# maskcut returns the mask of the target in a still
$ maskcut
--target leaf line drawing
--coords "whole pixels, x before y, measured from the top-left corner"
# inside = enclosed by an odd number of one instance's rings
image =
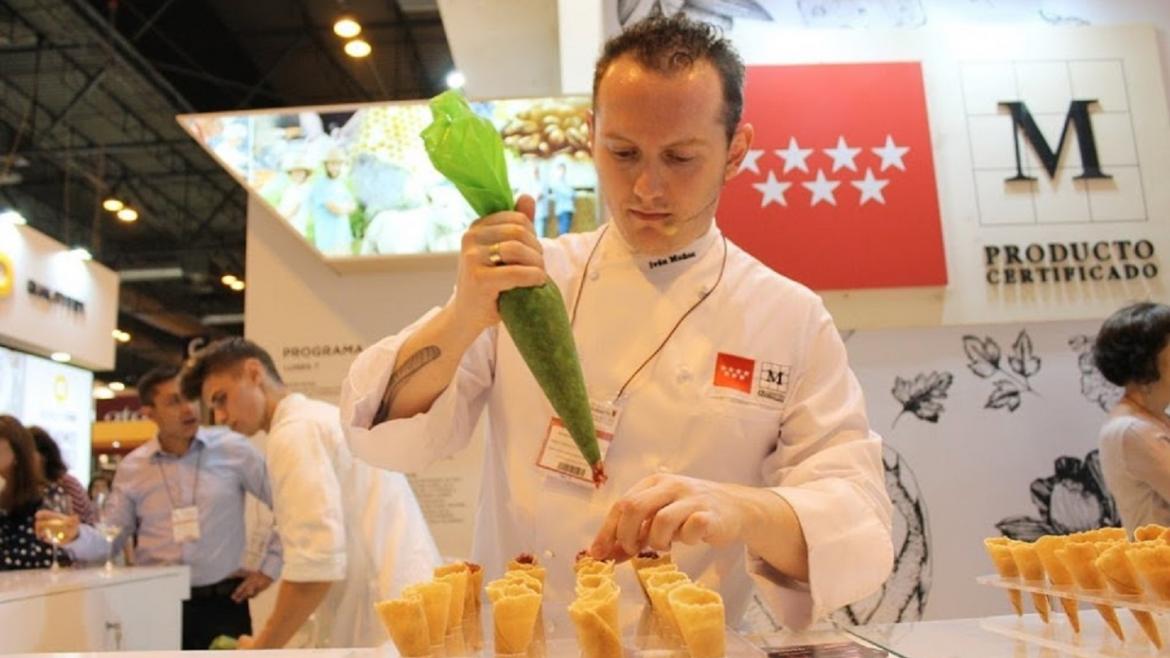
[[[735,19],[746,19],[771,22],[774,18],[757,0],[616,0],[618,22],[625,27],[651,15],[660,14],[670,17],[681,11],[693,19],[706,22],[728,30],[732,27]]]
[[[930,374],[920,373],[911,380],[896,376],[891,395],[902,404],[902,410],[895,418],[891,426],[893,428],[902,416],[909,413],[924,421],[938,424],[941,414],[945,411],[945,407],[939,400],[946,399],[954,377],[952,373],[932,371]]]
[[[1014,413],[1020,406],[1023,392],[1039,395],[1031,385],[1031,378],[1040,372],[1042,364],[1041,358],[1035,355],[1033,343],[1026,329],[1022,329],[1013,343],[1011,351],[1006,355],[1006,369],[1004,365],[1004,355],[998,342],[991,336],[964,335],[962,340],[964,351],[968,359],[967,367],[978,377],[993,380],[993,388],[984,407],[988,409],[1005,409]]]

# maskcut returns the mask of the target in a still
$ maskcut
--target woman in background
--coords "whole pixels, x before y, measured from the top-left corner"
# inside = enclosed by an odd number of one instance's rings
[[[34,528],[35,513],[41,505],[45,486],[32,436],[24,426],[12,416],[0,415],[0,571],[49,567],[52,562],[52,547],[37,538]]]
[[[73,512],[84,523],[93,525],[97,521],[96,508],[91,504],[85,487],[73,476],[69,474],[58,445],[44,429],[38,426],[28,426],[28,431],[34,440],[36,451],[40,456],[42,464],[42,472],[48,484],[60,487],[69,498]]]
[[[1170,417],[1166,412],[1170,397],[1170,305],[1144,302],[1122,308],[1107,319],[1098,333],[1093,350],[1094,363],[1107,380],[1124,389],[1124,396],[1112,410],[1099,435],[1101,463],[1107,487],[1115,498],[1124,526],[1131,534],[1138,527],[1151,523],[1170,525]]]

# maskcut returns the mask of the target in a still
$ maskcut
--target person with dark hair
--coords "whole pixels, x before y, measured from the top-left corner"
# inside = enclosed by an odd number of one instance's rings
[[[264,459],[245,437],[220,428],[200,428],[198,406],[180,396],[177,366],[160,366],[144,374],[136,384],[143,414],[158,426],[157,436],[129,453],[120,463],[102,513],[101,521],[119,531],[111,546],[93,525],[85,525],[67,536],[66,550],[75,558],[87,561],[103,560],[109,551],[118,552],[131,537],[137,537],[134,554],[136,565],[189,565],[192,594],[183,604],[182,648],[206,650],[216,636],[250,634],[251,620],[248,601],[268,587],[281,573],[280,541],[272,536],[258,570],[245,569],[245,494],[250,493],[270,507],[272,497]],[[54,517],[49,511],[38,512],[38,521]]]
[[[669,550],[679,567],[702,582],[718,585],[730,624],[739,623],[754,586],[783,626],[803,627],[878,590],[893,563],[891,504],[885,486],[881,440],[869,427],[862,393],[833,320],[816,294],[768,268],[721,235],[714,216],[724,184],[738,173],[752,143],[753,128],[742,121],[744,68],[732,45],[710,26],[679,15],[642,20],[605,44],[594,78],[590,146],[610,220],[597,231],[542,240],[532,233],[532,199],[521,196],[514,211],[481,217],[464,233],[453,297],[401,332],[369,347],[356,359],[342,388],[343,419],[354,454],[384,468],[413,472],[466,447],[484,408],[487,446],[473,560],[499,566],[523,551],[548,558],[546,604],[566,604],[573,591],[571,561],[583,545],[596,559],[624,559],[644,550]],[[499,293],[551,281],[564,295],[598,427],[608,481],[595,490],[588,465],[565,434],[498,315]]]
[[[99,473],[92,477],[87,488],[87,494],[92,504],[96,505],[99,497],[109,494],[112,488],[112,479],[103,473]]]
[[[1099,434],[1101,465],[1106,484],[1116,502],[1123,524],[1131,533],[1140,526],[1153,523],[1170,526],[1170,417],[1166,414],[1170,403],[1170,306],[1149,302],[1143,302],[1124,307],[1106,319],[1098,333],[1093,346],[1093,359],[1097,368],[1108,381],[1124,389],[1124,395],[1111,411]]]
[[[35,529],[34,518],[47,484],[43,475],[32,436],[15,417],[0,414],[0,571],[45,568],[52,564],[52,547],[41,540]]]
[[[287,390],[267,350],[244,338],[227,338],[214,342],[188,360],[181,377],[184,396],[202,399],[217,421],[247,436],[266,432],[264,444],[273,491],[275,526],[284,548],[284,568],[277,599],[267,625],[254,637],[241,638],[241,648],[282,648],[312,615],[316,616],[318,645],[329,647],[377,646],[387,639],[373,609],[376,601],[400,595],[402,587],[432,578],[433,569],[441,563],[439,553],[410,485],[402,474],[379,471],[353,458],[346,443],[337,407]]]
[[[33,439],[42,464],[42,471],[48,483],[59,486],[70,499],[72,512],[79,517],[81,522],[91,524],[96,522],[96,511],[91,503],[84,487],[73,475],[69,474],[58,445],[46,430],[38,426],[28,426],[28,430]]]

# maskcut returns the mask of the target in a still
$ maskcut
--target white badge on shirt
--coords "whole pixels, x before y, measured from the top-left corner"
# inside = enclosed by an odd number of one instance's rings
[[[194,506],[187,506],[172,510],[172,519],[173,535],[175,543],[181,543],[198,541],[200,536],[198,508]]]
[[[592,469],[581,453],[569,432],[560,418],[553,416],[550,421],[537,462],[539,468],[552,472],[571,482],[592,488],[594,484],[592,478]],[[622,407],[611,402],[590,401],[600,454],[603,462],[613,439],[622,411]]]

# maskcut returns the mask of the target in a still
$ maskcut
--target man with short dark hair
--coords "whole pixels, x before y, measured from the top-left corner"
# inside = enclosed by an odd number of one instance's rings
[[[607,43],[597,65],[590,130],[592,153],[610,221],[597,231],[540,241],[531,229],[532,200],[522,196],[515,211],[480,217],[463,236],[456,290],[450,300],[398,334],[367,348],[353,364],[341,395],[344,420],[355,455],[387,468],[417,470],[466,446],[483,408],[488,407],[483,501],[477,520],[473,558],[491,568],[524,551],[542,555],[548,566],[546,601],[573,596],[571,560],[583,545],[598,559],[625,559],[645,549],[670,550],[680,569],[723,594],[729,623],[738,622],[754,584],[782,624],[799,628],[877,590],[892,568],[891,505],[884,484],[880,438],[869,429],[861,388],[849,367],[842,340],[822,302],[813,292],[769,269],[722,236],[713,219],[723,185],[737,174],[752,142],[753,128],[741,122],[744,68],[731,44],[710,27],[679,16],[649,18]],[[541,284],[551,278],[565,297],[598,427],[609,482],[595,490],[574,444],[557,431],[557,419],[506,330],[500,327],[497,299],[502,291]]]
[[[158,426],[158,436],[129,453],[119,464],[101,521],[121,529],[110,550],[117,552],[128,538],[136,536],[135,560],[138,565],[188,565],[191,569],[191,596],[183,605],[182,648],[205,651],[217,635],[238,636],[252,632],[248,600],[262,591],[281,573],[280,540],[273,534],[259,572],[243,569],[245,543],[244,494],[250,493],[269,506],[272,501],[264,460],[246,438],[222,428],[200,428],[198,407],[180,395],[177,366],[160,366],[143,375],[137,383],[143,414]],[[107,544],[97,528],[83,524],[65,547],[76,558],[94,562],[106,558]],[[52,513],[43,511],[37,514],[40,523]]]
[[[377,600],[398,596],[404,586],[429,579],[440,562],[438,551],[410,486],[401,474],[381,471],[353,458],[345,441],[337,407],[288,391],[268,351],[244,338],[229,338],[214,342],[189,360],[182,374],[182,392],[189,398],[201,398],[214,414],[215,420],[247,436],[266,431],[265,448],[273,492],[275,522],[284,550],[284,568],[275,606],[265,628],[253,638],[242,638],[242,648],[282,648],[312,614],[317,614],[317,644],[330,647],[377,646],[387,639],[373,611]]]

